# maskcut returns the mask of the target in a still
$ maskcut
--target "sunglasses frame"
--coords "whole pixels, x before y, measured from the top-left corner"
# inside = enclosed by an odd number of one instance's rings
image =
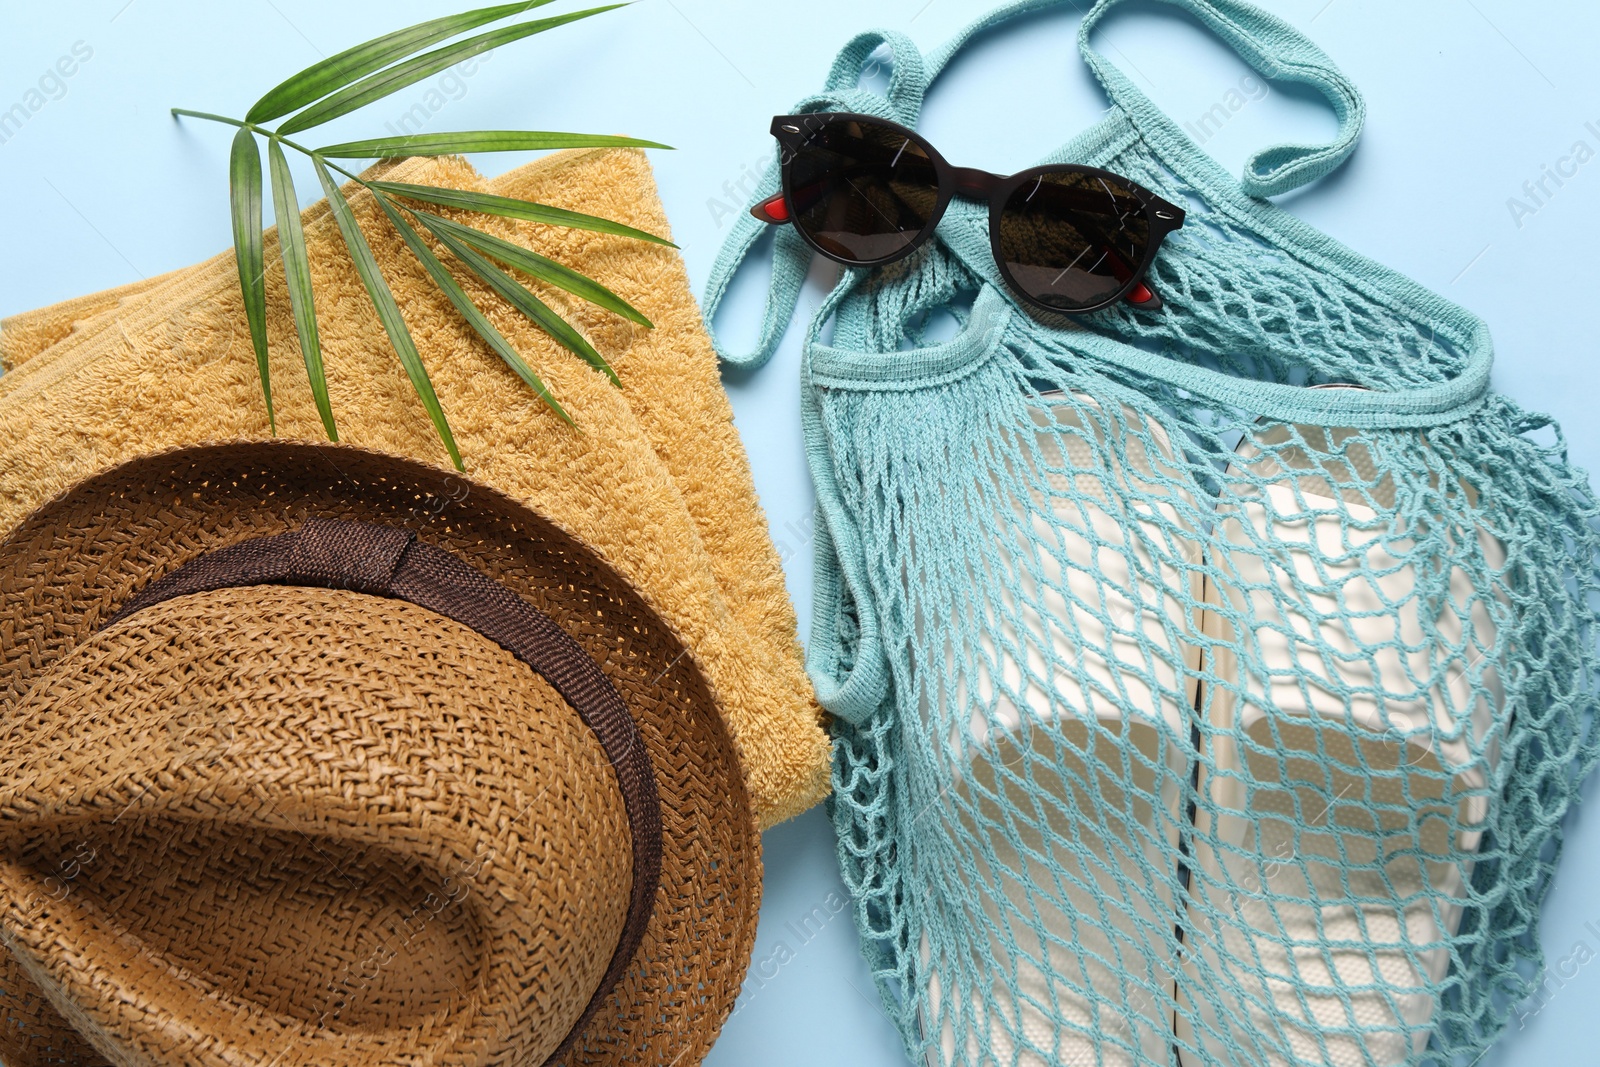
[[[796,223],[795,230],[816,253],[847,266],[869,268],[887,265],[911,255],[932,236],[954,198],[988,201],[991,251],[1003,281],[1017,297],[1033,307],[1057,314],[1082,314],[1103,309],[1135,294],[1141,297],[1129,301],[1141,309],[1153,310],[1162,306],[1159,298],[1144,280],[1165,237],[1184,225],[1185,211],[1126,177],[1107,170],[1075,164],[1051,164],[1031,168],[1009,176],[951,165],[929,142],[913,130],[877,116],[847,112],[818,112],[774,117],[770,131],[780,144],[781,197],[767,199],[750,210],[753,216],[772,225],[794,221],[789,206],[797,202],[792,191],[792,163],[798,150],[820,129],[835,122],[862,122],[890,128],[904,135],[926,155],[938,180],[936,205],[923,229],[902,250],[873,261],[846,260],[824,248]],[[1074,173],[1112,179],[1124,186],[1141,202],[1151,234],[1142,259],[1116,294],[1091,305],[1069,309],[1051,306],[1029,295],[1016,283],[1006,266],[1000,246],[1000,222],[1011,194],[1030,181],[1053,173]]]

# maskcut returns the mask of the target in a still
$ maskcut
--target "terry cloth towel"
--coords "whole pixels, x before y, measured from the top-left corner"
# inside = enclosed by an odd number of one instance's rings
[[[657,326],[651,331],[536,283],[531,287],[607,355],[624,383],[620,391],[461,272],[464,286],[578,422],[578,433],[567,427],[461,322],[366,194],[352,185],[344,189],[405,314],[471,475],[523,501],[590,545],[632,582],[689,648],[712,686],[738,745],[756,818],[765,829],[814,805],[827,790],[829,745],[801,661],[794,614],[681,258],[674,250],[630,239],[474,215],[471,223],[579,269],[630,300]],[[0,510],[0,534],[11,529],[33,509],[85,477],[140,454],[203,441],[268,438],[269,432],[231,251],[195,267],[5,320],[0,330]],[[342,441],[449,467],[448,458],[389,345],[323,202],[304,213],[330,397]],[[487,183],[461,159],[384,162],[370,171],[391,180],[495,192],[606,217],[664,236],[669,232],[648,163],[639,151],[594,150],[555,154]],[[280,437],[323,439],[301,361],[273,233],[269,233],[267,286],[270,362]]]

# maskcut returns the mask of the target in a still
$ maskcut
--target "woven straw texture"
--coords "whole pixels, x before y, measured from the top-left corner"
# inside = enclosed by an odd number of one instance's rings
[[[464,275],[462,284],[574,416],[583,432],[568,430],[459,320],[364,192],[345,191],[402,308],[473,477],[525,502],[594,548],[636,586],[698,659],[735,733],[758,820],[764,828],[813,806],[827,790],[828,742],[801,665],[794,614],[681,259],[672,249],[625,239],[504,219],[471,218],[472,223],[579,269],[627,298],[657,325],[650,331],[534,283],[540,297],[584,331],[616,367],[624,387],[619,391]],[[8,320],[0,328],[0,451],[0,531],[83,477],[145,452],[210,440],[266,438],[268,431],[231,252],[185,271]],[[443,466],[449,462],[387,342],[324,203],[304,212],[332,403],[342,440]],[[459,159],[413,160],[373,168],[390,180],[490,191],[608,217],[657,234],[669,233],[647,161],[637,151],[559,153],[487,183]],[[300,358],[274,236],[269,234],[267,286],[271,369],[281,437],[322,439]]]
[[[759,892],[759,843],[732,740],[692,659],[622,579],[585,547],[508,497],[478,485],[446,515],[434,506],[457,480],[423,465],[348,447],[284,443],[204,447],[137,460],[82,484],[35,513],[0,546],[0,703],[18,710],[0,723],[0,877],[13,956],[68,1008],[69,1026],[45,1009],[11,962],[0,970],[0,1057],[9,1065],[104,1063],[78,1036],[83,1033],[121,1063],[423,1063],[538,1063],[559,1040],[605,966],[621,923],[631,859],[620,797],[595,738],[536,674],[472,631],[415,606],[344,591],[249,587],[194,594],[144,609],[101,629],[135,591],[205,553],[325,517],[408,528],[516,592],[577,640],[621,694],[650,753],[660,795],[664,857],[653,915],[635,962],[566,1060],[571,1064],[699,1063],[735,998],[753,940]]]
[[[594,736],[526,666],[464,626],[414,606],[346,592],[262,586],[198,594],[142,611],[83,642],[22,702],[4,739],[6,791],[0,805],[8,862],[1,871],[15,951],[77,1004],[96,1035],[133,1035],[136,1055],[150,1062],[226,1063],[245,1021],[251,1050],[292,1061],[361,1064],[445,1037],[470,1049],[512,1032],[507,1061],[541,1062],[586,1003],[621,929],[624,901],[614,890],[632,877],[621,801]],[[411,919],[410,907],[475,865],[471,894]],[[55,901],[55,859],[82,855],[70,895]],[[201,1048],[157,1044],[175,1020],[207,1041]],[[494,754],[444,776],[434,768],[464,747]],[[83,1008],[102,983],[129,997]],[[516,822],[496,817],[497,805],[526,813]],[[117,952],[129,936],[150,951]],[[68,958],[56,945],[94,946]],[[172,980],[173,963],[190,978]]]

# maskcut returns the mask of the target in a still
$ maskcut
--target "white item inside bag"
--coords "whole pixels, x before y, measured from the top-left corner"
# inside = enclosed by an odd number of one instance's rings
[[[973,932],[964,966],[986,983],[965,1005],[946,1005],[926,934],[920,949],[928,977],[928,1022],[938,1021],[938,1040],[928,1052],[929,1064],[980,1063],[1024,1067],[1108,1067],[1170,1060],[1178,885],[1173,860],[1186,816],[1178,809],[1192,759],[1191,726],[1199,653],[1191,638],[1199,595],[1200,542],[1185,536],[1187,512],[1164,486],[1183,483],[1170,442],[1162,428],[1126,407],[1110,412],[1085,396],[1047,393],[1033,409],[1034,444],[1003,480],[1027,487],[1028,498],[1008,492],[1010,512],[997,522],[1006,567],[981,637],[973,680],[957,683],[950,716],[954,810],[965,832],[991,848],[994,866],[969,886],[982,914],[963,915],[961,926]],[[963,1017],[966,1048],[957,1051],[953,1016]]]
[[[1279,425],[1241,446],[1239,467],[1264,483],[1242,485],[1223,506],[1218,539],[1241,549],[1216,562],[1225,584],[1208,588],[1206,598],[1248,620],[1249,634],[1235,634],[1220,612],[1206,611],[1202,629],[1219,642],[1213,672],[1223,680],[1203,700],[1210,750],[1204,762],[1178,1029],[1179,1043],[1224,1064],[1235,1061],[1225,1039],[1263,1053],[1251,1063],[1367,1067],[1401,1064],[1426,1047],[1436,1003],[1427,986],[1444,979],[1488,805],[1488,787],[1499,754],[1494,726],[1504,697],[1491,650],[1497,646],[1489,602],[1460,563],[1448,564],[1447,597],[1425,603],[1410,556],[1418,551],[1415,533],[1382,520],[1378,509],[1393,514],[1395,490],[1356,431]],[[1489,572],[1504,567],[1504,548],[1480,530],[1476,546]],[[1229,646],[1252,647],[1257,671],[1245,676]],[[1205,973],[1228,978],[1201,988]]]

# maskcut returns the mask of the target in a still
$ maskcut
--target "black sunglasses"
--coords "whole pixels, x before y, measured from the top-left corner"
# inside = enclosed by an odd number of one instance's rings
[[[751,209],[754,217],[771,224],[793,223],[804,240],[821,255],[853,267],[881,266],[907,256],[929,238],[954,196],[989,201],[991,248],[1005,283],[1026,302],[1048,311],[1074,313],[1095,311],[1123,299],[1142,309],[1160,308],[1161,302],[1144,277],[1165,235],[1182,226],[1185,211],[1126,178],[1101,169],[1074,165],[1043,165],[1008,177],[950,165],[931,145],[910,129],[870,115],[827,112],[774,118],[771,132],[781,145],[782,192]]]

